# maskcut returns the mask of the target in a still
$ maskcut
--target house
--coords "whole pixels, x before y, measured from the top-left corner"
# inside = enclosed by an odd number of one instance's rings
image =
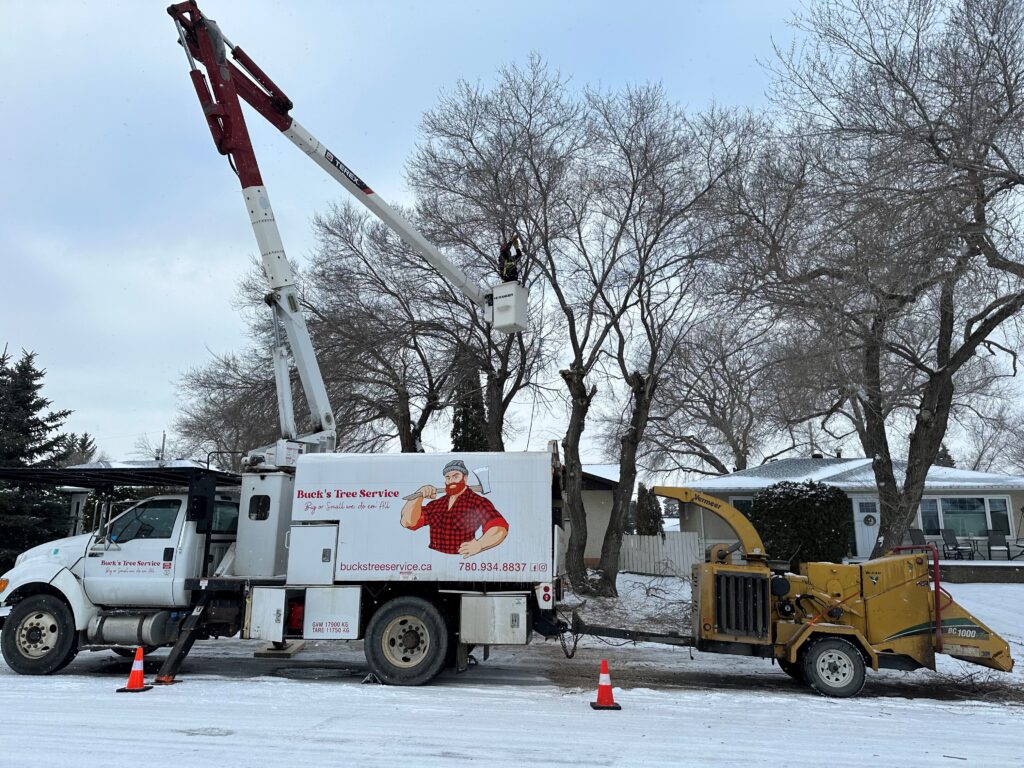
[[[613,503],[614,492],[618,485],[619,469],[618,465],[584,464],[582,476],[582,498],[585,517],[587,521],[587,539],[584,555],[585,562],[588,567],[595,567],[599,563],[604,537],[607,530]],[[564,533],[563,546],[567,546],[571,528],[567,513],[563,518],[563,527]]]
[[[988,530],[1003,531],[1009,539],[1024,535],[1022,508],[1024,504],[1024,477],[933,466],[928,473],[924,492],[913,527],[922,529],[928,539],[941,543],[940,530],[950,528],[959,537],[979,541],[982,554]],[[727,475],[699,480],[687,486],[726,501],[744,512],[748,512],[757,491],[783,481],[797,482],[816,481],[840,488],[850,496],[854,531],[849,550],[856,557],[869,557],[878,534],[879,501],[870,459],[816,458],[782,459]],[[687,504],[680,517],[680,530],[699,532],[705,544],[735,541],[731,531],[716,516]],[[895,462],[897,481],[901,482],[906,463]]]

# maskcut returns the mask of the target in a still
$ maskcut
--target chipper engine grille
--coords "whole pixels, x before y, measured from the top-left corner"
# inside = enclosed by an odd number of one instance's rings
[[[720,633],[762,638],[767,638],[770,618],[769,581],[766,576],[731,573],[715,573],[716,614],[716,631]]]

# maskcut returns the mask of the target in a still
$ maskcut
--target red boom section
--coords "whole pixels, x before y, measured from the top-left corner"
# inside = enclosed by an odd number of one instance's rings
[[[231,47],[232,54],[249,77],[226,58],[227,42],[215,23],[203,16],[194,0],[170,6],[167,10],[182,32],[181,41],[192,58],[199,61],[206,70],[207,76],[193,66],[191,78],[218,151],[232,159],[242,187],[262,186],[262,180],[241,107],[239,96],[283,133],[291,126],[292,120],[288,113],[292,107],[291,101],[240,47]]]

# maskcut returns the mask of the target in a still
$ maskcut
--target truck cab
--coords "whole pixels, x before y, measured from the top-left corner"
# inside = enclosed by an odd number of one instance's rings
[[[19,673],[47,674],[66,666],[82,648],[98,649],[124,645],[158,646],[172,643],[191,598],[185,582],[203,575],[204,557],[209,571],[215,568],[236,538],[239,505],[237,491],[227,487],[210,494],[209,538],[200,529],[202,525],[189,510],[195,510],[194,494],[184,489],[137,500],[92,532],[44,543],[20,554],[13,568],[0,577],[0,644],[7,664]],[[175,473],[165,471],[160,478],[171,479]],[[80,471],[78,479],[89,482]]]

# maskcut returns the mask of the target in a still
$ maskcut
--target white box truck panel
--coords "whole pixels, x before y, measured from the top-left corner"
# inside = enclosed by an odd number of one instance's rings
[[[303,637],[307,639],[357,639],[360,625],[359,620],[361,587],[318,587],[306,589],[304,612],[304,626]]]
[[[552,474],[550,453],[405,454],[382,455],[348,454],[309,454],[298,458],[292,522],[338,522],[335,575],[337,581],[427,580],[432,581],[545,582],[553,579]],[[445,469],[450,480],[461,467],[466,468],[466,489],[457,484],[446,487]],[[414,522],[402,517],[407,504],[420,505]],[[427,484],[435,488],[432,499],[416,495]]]

